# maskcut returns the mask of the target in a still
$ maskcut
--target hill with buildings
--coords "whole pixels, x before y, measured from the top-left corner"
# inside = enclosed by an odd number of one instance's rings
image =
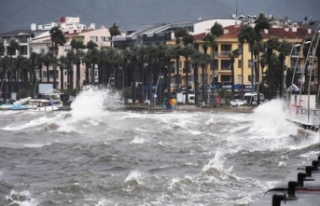
[[[268,15],[271,14],[278,18],[283,18],[287,15],[291,20],[303,21],[305,16],[311,16],[315,19],[320,19],[320,15],[317,11],[320,6],[320,0],[308,0],[308,4],[300,0],[267,0],[202,0],[119,0],[115,1],[111,0],[101,0],[97,1],[87,0],[65,0],[61,1],[53,0],[0,0],[0,33],[16,29],[25,29],[30,28],[31,23],[42,24],[49,23],[59,19],[64,16],[80,16],[80,22],[86,24],[95,23],[97,27],[103,26],[110,27],[115,21],[120,27],[120,29],[124,31],[126,27],[134,25],[148,24],[189,20],[224,17],[230,17],[235,13],[247,15],[258,15],[261,11]]]

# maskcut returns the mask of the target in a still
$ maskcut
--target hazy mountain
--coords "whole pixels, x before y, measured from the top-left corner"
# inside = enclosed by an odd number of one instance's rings
[[[30,28],[30,23],[42,24],[49,23],[64,16],[80,16],[80,22],[86,24],[95,23],[98,28],[102,25],[109,27],[115,22],[120,25],[120,29],[124,31],[127,26],[154,23],[179,21],[220,17],[229,17],[236,12],[236,1],[238,1],[238,14],[251,15],[258,15],[261,11],[268,15],[272,14],[279,18],[286,16],[293,20],[297,20],[302,21],[305,16],[311,16],[315,19],[320,19],[320,14],[318,11],[320,4],[320,0],[307,0],[308,4],[300,0],[204,0],[0,0],[0,32],[4,32],[16,29],[21,29]]]

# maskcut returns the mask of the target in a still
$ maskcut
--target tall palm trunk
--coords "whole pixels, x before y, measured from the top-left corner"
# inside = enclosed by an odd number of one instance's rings
[[[280,73],[280,85],[279,92],[280,98],[283,98],[283,94],[284,80],[284,62],[285,58],[284,54],[280,53],[279,55],[280,67],[281,72]]]
[[[64,89],[63,80],[63,74],[62,76],[63,72],[63,68],[60,67],[60,74],[61,72],[60,79],[60,89]]]
[[[186,65],[186,102],[188,105],[189,101],[189,97],[188,99],[189,95],[189,65],[188,56],[186,56],[186,63],[185,61]]]
[[[241,84],[244,85],[244,53],[243,53],[244,51],[243,44],[241,44]],[[244,97],[244,89],[243,91],[244,87],[241,91],[241,97],[242,101]]]
[[[253,61],[253,54],[254,56],[253,49],[253,43],[250,43],[251,51],[251,65],[252,63],[251,68],[251,90],[252,88],[251,92],[254,92],[255,90],[255,82],[254,82],[255,80],[254,75],[255,77],[254,70],[254,65],[255,65]]]
[[[211,61],[213,77],[212,78],[212,102],[214,107],[216,107],[215,94],[215,76],[214,78],[215,72],[215,68],[214,64],[215,60],[214,58],[215,58],[214,52],[215,48],[216,47],[212,46],[212,63]],[[211,82],[210,83],[211,85]]]
[[[193,73],[194,75],[193,80],[194,78],[195,92],[195,103],[198,107],[199,103],[199,98],[198,100],[199,92],[199,87],[198,72],[198,64],[195,64],[194,67],[195,67],[194,69],[194,73]]]
[[[152,81],[153,81],[152,77],[151,60],[150,62],[151,58],[149,58],[148,67],[148,81],[147,79],[148,83],[148,95],[150,102],[153,97],[152,96]]]
[[[143,64],[140,64],[139,69],[140,67],[140,79],[142,84],[141,85],[140,90],[141,94],[140,101],[142,104],[144,101],[144,87],[145,83],[144,79]]]
[[[231,84],[232,82],[231,88],[232,98],[234,98],[234,57],[232,57],[231,60]]]
[[[207,102],[206,99],[207,94],[206,96],[205,93],[205,71],[207,68],[207,47],[205,47],[204,50],[205,63],[206,64],[202,65],[202,101]]]
[[[132,95],[133,103],[137,102],[136,101],[136,84],[135,86],[136,82],[135,74],[136,68],[134,65],[132,68]]]
[[[179,89],[179,62],[180,58],[179,60],[179,54],[177,58],[176,56],[176,73],[175,77],[176,87],[176,93],[178,93]],[[166,97],[169,98],[171,97]]]
[[[47,74],[47,80],[48,84],[50,81],[49,76],[50,78],[49,71],[49,65],[46,66]]]

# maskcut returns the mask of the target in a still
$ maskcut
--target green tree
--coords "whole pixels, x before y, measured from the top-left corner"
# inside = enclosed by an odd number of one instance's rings
[[[20,49],[20,46],[18,42],[14,40],[13,39],[10,43],[8,48],[9,50],[11,62],[12,67],[13,65],[12,72],[13,70],[14,86],[14,92],[17,92],[18,88],[17,87],[17,70],[14,66],[14,61],[12,57],[14,55],[16,55],[16,51]],[[12,75],[10,70],[8,70],[9,87],[9,92],[11,95],[11,81]]]
[[[110,35],[111,45],[111,49],[113,46],[113,39],[116,35],[117,36],[121,35],[121,30],[120,32],[119,27],[116,23],[112,23],[114,24],[109,28]]]
[[[285,66],[284,64],[286,56],[290,55],[292,48],[292,44],[284,39],[283,39],[278,48],[277,49],[279,53],[280,69],[280,86],[279,90],[280,98],[283,98],[284,94],[284,76]]]
[[[5,77],[7,73],[12,67],[11,61],[10,57],[6,56],[5,57],[1,59],[0,63],[1,75],[1,87],[0,91],[2,92],[2,90],[4,91],[4,95],[3,98],[5,102],[7,99],[7,84],[4,84],[5,80]],[[2,93],[1,94],[2,96]]]
[[[213,26],[211,27],[210,31],[214,38],[212,38],[210,43],[211,47],[212,57],[211,64],[211,68],[213,73],[213,77],[215,74],[215,64],[214,66],[215,60],[215,48],[216,44],[215,39],[218,37],[223,35],[224,34],[224,30],[221,24],[215,22]],[[213,101],[212,101],[214,106],[216,106],[215,95],[214,97],[215,82],[215,78],[212,78],[213,81],[209,83],[211,84],[212,82],[212,95]]]
[[[232,81],[231,90],[232,98],[234,98],[234,86],[235,82],[234,79],[235,81],[234,72],[234,66],[235,58],[237,58],[240,54],[239,49],[236,49],[231,52],[229,54],[230,59],[231,63],[231,83]]]
[[[200,86],[199,77],[199,65],[204,70],[205,64],[206,66],[209,61],[210,63],[210,59],[203,53],[196,51],[191,57],[193,63],[194,69],[194,75],[195,93],[195,104],[198,105],[199,105],[200,98],[199,97],[199,84]],[[204,85],[203,87],[202,96],[204,96]],[[204,73],[203,70],[202,73]],[[204,76],[201,77],[204,78]]]
[[[68,90],[74,89],[73,88],[73,84],[74,86],[73,79],[73,65],[75,56],[75,52],[72,50],[71,50],[67,52],[66,57],[66,62],[68,74],[67,82],[68,86]]]
[[[64,88],[64,80],[63,75],[64,71],[67,67],[67,60],[65,56],[60,56],[59,59],[59,65],[58,65],[60,69],[60,87],[62,91]]]
[[[183,47],[181,55],[184,56],[185,60],[185,64],[186,78],[186,97],[186,101],[187,105],[189,103],[188,99],[189,95],[189,74],[190,70],[189,63],[189,57],[193,55],[196,51],[193,45],[189,44],[193,42],[193,36],[192,36],[188,34],[184,36],[183,41],[185,46]]]
[[[56,82],[57,72],[56,63],[58,48],[59,45],[63,45],[67,42],[66,37],[65,37],[63,32],[59,27],[55,26],[50,30],[51,42],[52,40],[52,46],[54,50],[53,55],[54,53],[53,66],[53,72],[54,88],[56,88]]]
[[[52,52],[49,52],[45,54],[42,59],[42,63],[46,66],[47,80],[47,82],[50,82],[49,76],[50,78],[49,71],[49,66],[53,63],[53,59],[54,57]]]

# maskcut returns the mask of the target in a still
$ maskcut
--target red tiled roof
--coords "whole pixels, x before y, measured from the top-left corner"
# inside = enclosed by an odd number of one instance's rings
[[[206,33],[204,32],[202,33],[201,33],[193,35],[195,41],[196,40],[202,40],[206,35]]]

